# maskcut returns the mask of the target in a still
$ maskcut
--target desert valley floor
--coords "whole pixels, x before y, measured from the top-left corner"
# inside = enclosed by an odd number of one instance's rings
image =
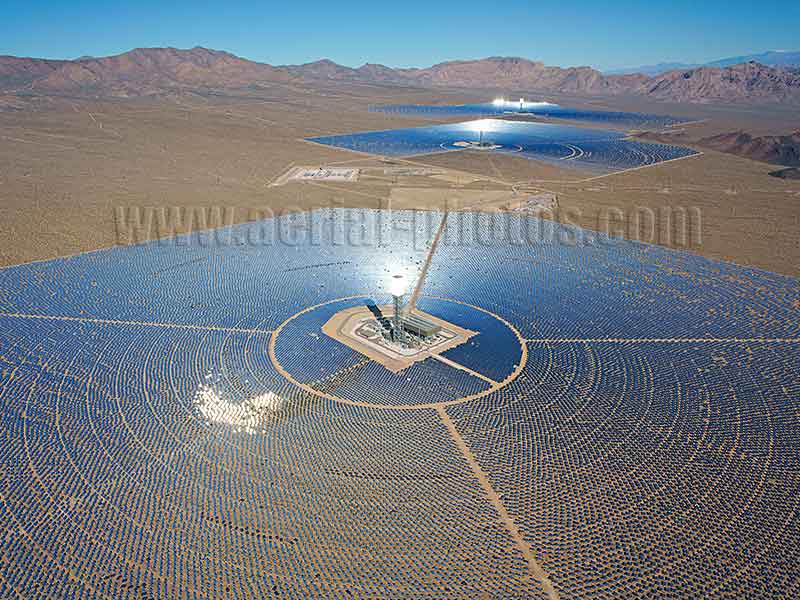
[[[156,220],[149,231],[131,231],[130,223],[147,208],[199,211],[194,228],[214,218],[214,209],[230,208],[234,223],[311,207],[337,206],[442,209],[442,205],[476,207],[484,203],[495,205],[544,190],[559,195],[559,219],[593,230],[608,230],[609,211],[619,209],[625,217],[611,228],[629,237],[790,275],[799,274],[800,254],[796,243],[798,183],[766,176],[775,167],[707,150],[693,158],[601,178],[512,155],[447,152],[416,156],[412,159],[371,157],[306,142],[306,138],[465,121],[463,116],[441,119],[371,111],[372,106],[392,104],[457,104],[486,98],[472,95],[367,86],[332,86],[328,89],[278,88],[269,94],[194,95],[165,100],[58,100],[34,110],[0,112],[0,181],[3,245],[0,262],[10,265],[126,243],[132,234],[154,237],[187,230],[186,223],[174,219]],[[762,134],[800,127],[800,118],[791,111],[666,104],[621,99],[592,101],[555,96],[553,101],[600,110],[625,110],[670,115],[701,122],[687,125],[706,134],[743,127]],[[374,168],[356,184],[319,183],[284,186],[269,185],[294,166],[319,166],[324,164]],[[645,224],[637,229],[637,210],[698,209],[703,217],[694,236],[666,235],[666,220],[657,221],[654,235]],[[385,173],[392,167],[438,168],[437,176],[421,176]]]

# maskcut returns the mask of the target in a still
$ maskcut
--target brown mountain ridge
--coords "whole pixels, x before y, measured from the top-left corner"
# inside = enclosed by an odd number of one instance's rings
[[[140,48],[112,57],[57,60],[0,56],[0,95],[36,94],[41,95],[141,96],[201,88],[230,89],[286,83],[353,82],[433,88],[440,87],[526,91],[594,95],[630,94],[681,102],[779,102],[800,103],[800,70],[771,67],[752,62],[728,67],[709,67],[672,71],[653,77],[640,74],[624,75],[605,75],[588,66],[561,68],[522,58],[497,57],[440,63],[428,68],[393,68],[376,64],[367,64],[354,69],[326,59],[301,65],[274,66],[241,58],[227,52],[198,47],[186,50],[171,48]]]
[[[789,135],[775,136],[754,136],[741,131],[737,131],[701,139],[698,144],[705,147],[765,162],[789,166],[800,166],[800,131],[796,131]]]
[[[69,61],[0,57],[0,92],[23,91],[60,94],[83,94],[121,96],[141,96],[174,89],[198,87],[221,88],[237,88],[260,82],[288,82],[292,77],[285,70],[240,58],[229,53],[197,47],[189,50],[170,48],[142,48],[111,57],[83,59]]]

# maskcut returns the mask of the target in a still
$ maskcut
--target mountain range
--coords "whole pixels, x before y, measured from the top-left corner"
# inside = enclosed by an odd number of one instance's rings
[[[637,73],[654,76],[673,70],[684,70],[702,67],[725,67],[750,62],[757,62],[764,65],[776,67],[800,67],[800,51],[768,51],[766,52],[725,58],[705,63],[662,62],[657,64],[634,67],[614,69],[603,71],[607,75],[616,75]]]
[[[440,87],[586,95],[632,94],[663,100],[690,102],[787,102],[800,104],[800,69],[749,62],[727,66],[713,66],[673,70],[654,76],[640,74],[606,75],[590,67],[559,68],[522,58],[494,57],[477,60],[444,62],[428,68],[395,68],[374,64],[351,68],[326,60],[299,65],[275,66],[248,60],[223,51],[197,47],[187,50],[168,48],[140,48],[112,57],[57,60],[0,56],[0,97],[22,98],[39,95],[63,96],[128,97],[169,94],[201,89],[255,89],[284,84],[312,84],[322,82],[362,83],[432,88]]]

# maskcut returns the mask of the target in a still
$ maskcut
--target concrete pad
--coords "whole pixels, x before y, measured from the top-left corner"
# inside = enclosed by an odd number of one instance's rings
[[[356,332],[365,324],[376,321],[376,317],[368,307],[360,306],[343,310],[335,314],[323,325],[322,330],[328,336],[382,365],[394,373],[399,373],[413,364],[438,355],[462,344],[478,333],[465,329],[419,310],[413,309],[413,313],[442,327],[442,334],[437,342],[429,345],[424,344],[417,348],[402,348],[386,342],[378,336],[371,338],[365,337]],[[394,306],[379,306],[379,310],[385,318],[390,319],[394,316]]]

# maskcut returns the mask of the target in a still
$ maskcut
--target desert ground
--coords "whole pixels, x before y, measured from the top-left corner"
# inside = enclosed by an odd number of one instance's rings
[[[370,85],[341,87],[333,84],[314,88],[277,87],[273,95],[257,92],[232,95],[191,94],[166,98],[97,100],[59,98],[30,110],[0,112],[0,204],[3,244],[0,250],[0,264],[9,265],[61,256],[232,222],[240,222],[289,211],[331,206],[436,209],[502,210],[536,192],[552,192],[558,196],[558,209],[542,216],[596,230],[686,250],[718,259],[789,275],[800,275],[800,251],[796,239],[800,183],[767,176],[777,167],[710,151],[696,157],[601,177],[522,158],[473,152],[453,152],[399,159],[373,157],[305,142],[304,137],[431,124],[430,119],[369,112],[369,105],[392,103],[457,103],[488,100],[486,93],[428,91]],[[587,100],[550,95],[546,98],[566,105],[660,113],[697,119],[687,126],[704,135],[741,128],[761,134],[784,132],[800,126],[800,117],[790,110],[658,103],[625,98]],[[363,168],[357,182],[333,183],[312,181],[272,185],[282,174],[297,165],[337,165]],[[151,228],[134,228],[131,223],[155,214]],[[684,211],[690,216],[688,231],[675,230]],[[428,174],[404,171],[404,167],[429,168]]]

